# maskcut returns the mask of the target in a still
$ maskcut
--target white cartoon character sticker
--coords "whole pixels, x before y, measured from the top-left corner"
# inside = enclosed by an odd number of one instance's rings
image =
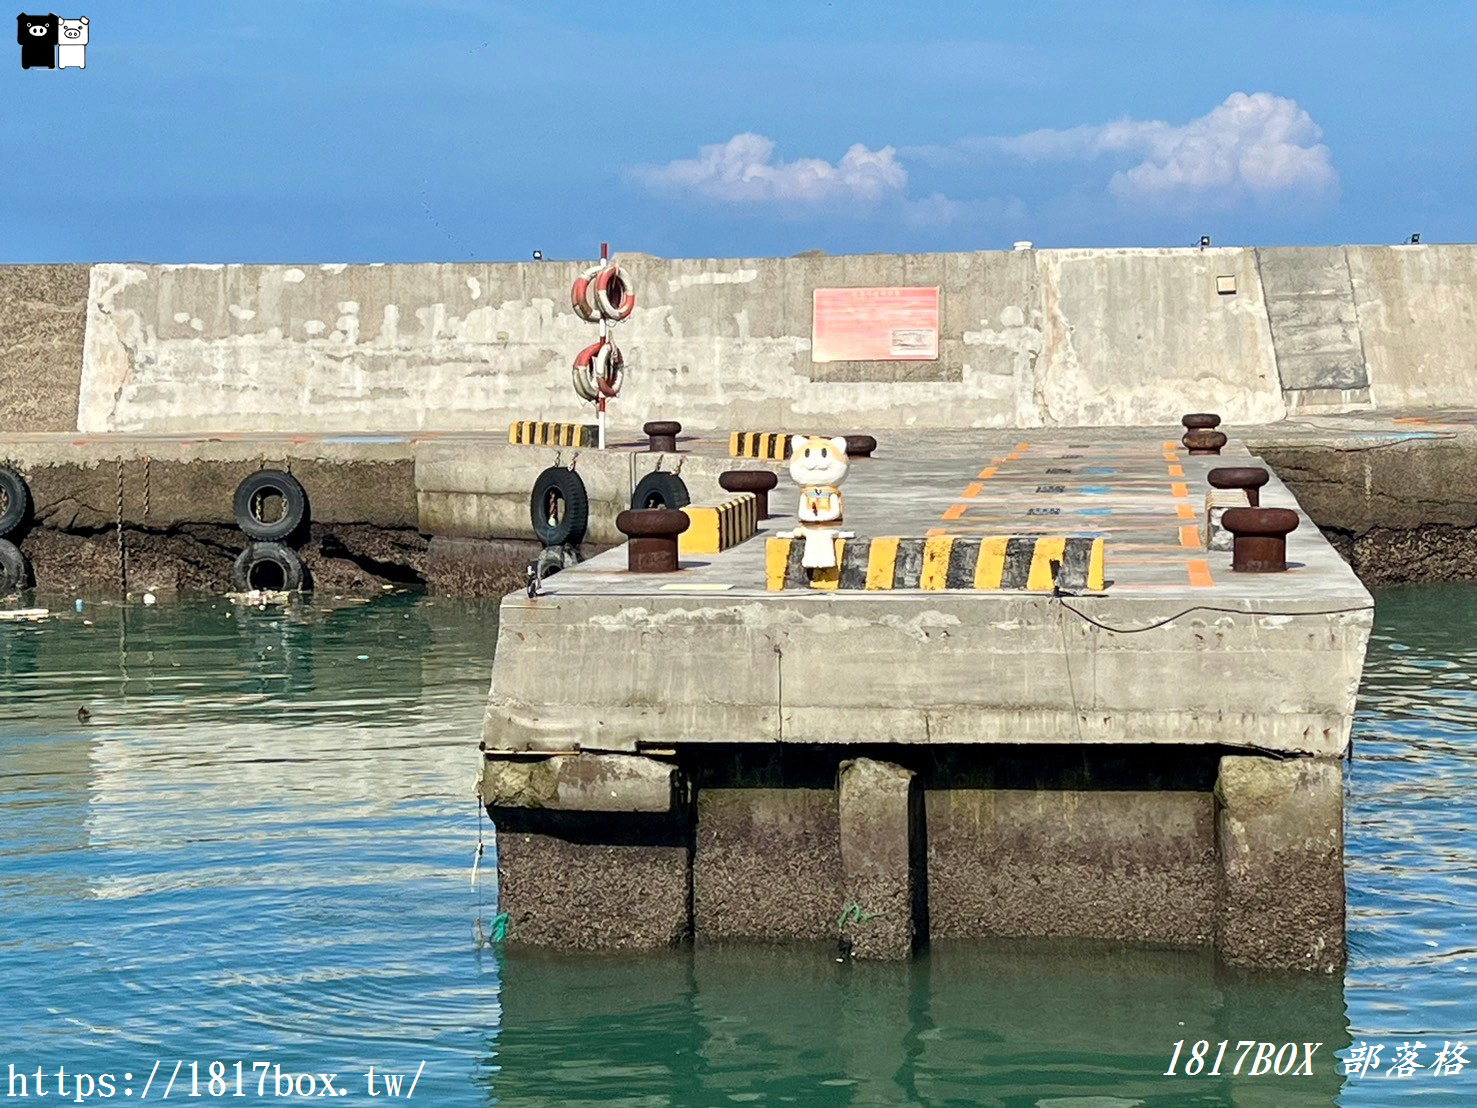
[[[62,69],[71,67],[86,68],[85,54],[88,38],[89,22],[86,16],[74,19],[60,18],[59,24],[57,68]]]

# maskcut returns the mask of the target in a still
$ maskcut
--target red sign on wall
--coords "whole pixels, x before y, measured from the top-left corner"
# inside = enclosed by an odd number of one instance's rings
[[[872,288],[818,288],[814,290],[813,313],[812,361],[816,363],[843,361],[930,361],[939,358],[939,288],[880,287]]]

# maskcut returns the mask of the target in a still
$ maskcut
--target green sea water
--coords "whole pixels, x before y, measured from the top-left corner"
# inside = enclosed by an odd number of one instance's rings
[[[168,1099],[245,1104],[319,1100],[327,1074],[340,1104],[383,1104],[396,1098],[437,1105],[1044,1105],[1067,1108],[1171,1104],[1477,1103],[1477,848],[1470,835],[1477,807],[1477,588],[1435,587],[1382,592],[1356,727],[1346,809],[1350,960],[1344,979],[1228,974],[1203,954],[1044,943],[938,944],[911,966],[838,964],[831,948],[710,947],[652,955],[561,955],[480,945],[495,917],[491,848],[471,881],[478,837],[491,838],[472,798],[476,740],[496,634],[496,605],[393,595],[362,604],[319,600],[293,612],[246,610],[203,598],[145,606],[55,598],[60,617],[35,624],[0,624],[0,1103],[76,1103],[78,1072],[95,1081],[89,1104]],[[1164,1076],[1176,1041],[1225,1041],[1320,1042],[1312,1076]],[[1468,1043],[1474,1062],[1455,1074],[1430,1069],[1443,1042]],[[1352,1048],[1380,1044],[1380,1067],[1345,1076]],[[1409,1076],[1385,1076],[1402,1043],[1425,1043]],[[34,1097],[39,1065],[49,1099],[18,1099],[17,1074]],[[401,1074],[398,1098],[388,1095],[385,1074]],[[67,1099],[56,1094],[58,1067],[67,1070]]]

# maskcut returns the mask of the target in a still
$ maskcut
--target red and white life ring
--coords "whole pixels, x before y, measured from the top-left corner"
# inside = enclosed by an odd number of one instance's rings
[[[599,315],[610,321],[618,322],[627,319],[634,309],[636,300],[635,293],[628,276],[621,266],[610,264],[600,269],[594,279],[594,306]]]
[[[573,366],[573,382],[575,390],[581,399],[593,402],[599,398],[600,393],[593,367],[594,359],[607,344],[602,340],[587,347],[578,353]]]
[[[575,280],[571,293],[571,304],[577,315],[586,322],[597,322],[600,317],[593,293],[593,281],[602,271],[604,265],[596,265],[588,268]]]
[[[593,382],[600,395],[612,399],[619,395],[624,376],[624,366],[623,355],[615,344],[607,341],[601,345],[594,357],[591,368]]]

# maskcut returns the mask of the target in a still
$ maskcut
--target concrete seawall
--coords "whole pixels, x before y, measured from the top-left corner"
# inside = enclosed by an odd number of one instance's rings
[[[823,418],[876,428],[1149,425],[1172,422],[1186,410],[1210,408],[1236,424],[1263,423],[1301,412],[1466,404],[1477,357],[1477,246],[1418,246],[1083,250],[682,260],[623,254],[638,293],[639,309],[617,333],[632,368],[612,419],[631,431],[648,418],[676,415],[689,429],[805,427]],[[317,432],[420,429],[485,430],[510,418],[574,420],[587,414],[568,385],[569,360],[590,336],[568,307],[568,290],[581,262],[386,265],[220,266],[95,265],[90,270],[84,322],[78,308],[80,267],[0,267],[0,398],[12,432],[76,427],[87,432]],[[817,287],[940,286],[939,357],[936,361],[817,362],[812,359],[812,294]]]

